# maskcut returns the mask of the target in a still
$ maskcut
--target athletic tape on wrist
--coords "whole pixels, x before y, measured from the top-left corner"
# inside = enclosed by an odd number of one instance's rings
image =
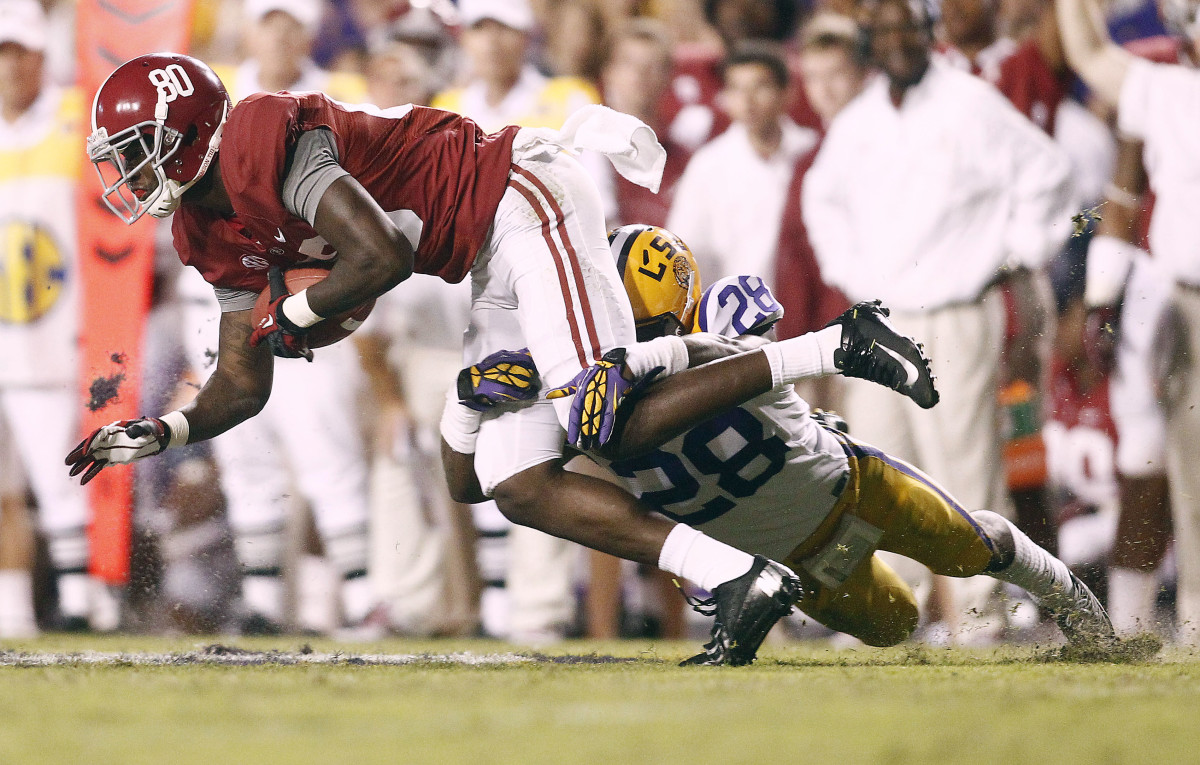
[[[285,299],[281,306],[282,313],[297,326],[303,328],[311,327],[325,318],[317,314],[310,308],[307,298],[307,288]]]
[[[187,444],[190,433],[190,425],[185,415],[180,410],[175,410],[159,418],[169,430],[170,436],[166,448],[173,448]]]
[[[439,429],[443,439],[453,450],[461,454],[474,454],[482,415],[483,414],[460,404],[456,386],[452,385],[446,395],[446,401],[440,422]]]

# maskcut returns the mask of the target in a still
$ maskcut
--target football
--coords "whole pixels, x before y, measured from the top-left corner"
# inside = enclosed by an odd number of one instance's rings
[[[318,348],[330,345],[344,339],[354,332],[369,315],[376,301],[371,299],[352,310],[329,317],[312,326],[307,333],[308,347]],[[324,268],[310,267],[296,267],[284,271],[285,283],[290,293],[294,294],[319,282],[328,276],[329,270]],[[253,322],[256,327],[266,315],[270,299],[270,287],[261,292],[252,311]]]

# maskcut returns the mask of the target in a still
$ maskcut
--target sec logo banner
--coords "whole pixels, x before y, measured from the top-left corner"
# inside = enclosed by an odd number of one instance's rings
[[[50,311],[58,302],[63,292],[66,274],[61,248],[49,231],[24,222],[9,221],[0,225],[0,293],[0,321],[7,323],[26,324],[35,321]]]

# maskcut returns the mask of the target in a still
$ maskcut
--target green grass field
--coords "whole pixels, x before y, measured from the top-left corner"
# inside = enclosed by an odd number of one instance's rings
[[[540,657],[526,650],[479,667],[437,660],[437,656],[463,652],[478,656],[508,653],[509,647],[482,641],[407,642],[349,645],[312,641],[316,653],[343,652],[340,663],[318,665],[212,666],[141,666],[134,656],[100,665],[82,660],[50,666],[0,666],[0,764],[13,763],[649,763],[1200,763],[1200,655],[1170,648],[1149,662],[1122,664],[1056,662],[1047,648],[1017,647],[975,651],[925,648],[837,650],[821,644],[767,645],[750,668],[679,668],[674,664],[694,651],[693,643],[566,643]],[[0,664],[30,654],[99,652],[182,653],[203,647],[204,639],[94,638],[49,636],[37,641],[0,646]],[[247,649],[300,652],[302,638],[223,641]],[[432,654],[405,666],[359,664],[354,656]]]

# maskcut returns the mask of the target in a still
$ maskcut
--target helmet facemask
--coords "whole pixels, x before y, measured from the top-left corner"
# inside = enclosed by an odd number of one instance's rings
[[[683,324],[674,313],[667,313],[661,315],[642,320],[638,320],[635,324],[636,340],[640,343],[667,336],[678,336],[686,334]]]
[[[183,184],[168,176],[165,167],[184,145],[186,137],[177,130],[165,124],[168,114],[168,102],[160,91],[154,119],[136,123],[110,136],[104,126],[96,126],[87,140],[88,155],[95,167],[103,187],[102,198],[107,207],[129,225],[148,212],[156,218],[165,218],[177,209],[184,193],[205,174],[217,152],[228,108],[227,104],[196,175]],[[142,199],[130,183],[147,169],[151,169],[157,184]]]

